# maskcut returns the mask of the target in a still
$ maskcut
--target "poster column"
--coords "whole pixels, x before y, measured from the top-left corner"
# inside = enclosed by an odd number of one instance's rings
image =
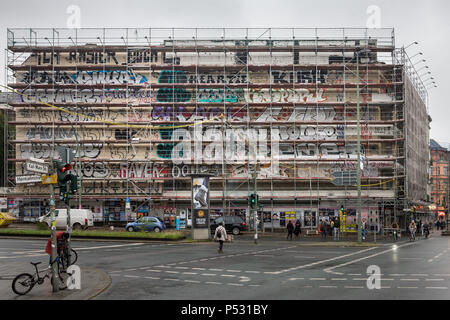
[[[193,176],[192,179],[192,238],[195,240],[204,240],[210,238],[210,226],[209,215],[210,205],[209,182],[209,176]]]

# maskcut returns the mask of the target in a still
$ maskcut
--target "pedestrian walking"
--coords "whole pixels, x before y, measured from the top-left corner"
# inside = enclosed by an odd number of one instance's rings
[[[301,224],[300,220],[297,220],[295,226],[294,233],[296,236],[297,239],[299,236],[300,233],[301,235]]]
[[[293,226],[292,221],[289,221],[288,225],[287,226],[287,230],[288,232],[287,239],[291,238],[289,239],[292,240],[292,236],[294,229],[294,224]]]
[[[365,240],[366,238],[367,227],[367,223],[365,218],[362,219],[361,228],[362,236],[362,240]]]
[[[225,222],[223,222],[216,228],[214,236],[214,240],[219,242],[218,254],[219,253],[223,253],[223,242],[227,239],[227,235],[224,225],[225,227]]]
[[[320,230],[322,237],[323,241],[324,240],[326,239],[327,231],[327,224],[325,220],[326,219],[322,219],[322,221],[320,225]]]
[[[337,217],[334,221],[334,229],[333,227],[334,238],[335,242],[337,240],[339,240],[340,232],[340,219],[338,218]]]

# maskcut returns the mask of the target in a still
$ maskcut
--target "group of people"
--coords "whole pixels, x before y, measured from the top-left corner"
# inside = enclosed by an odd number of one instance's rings
[[[334,240],[339,240],[340,232],[340,222],[339,218],[335,217],[334,217],[327,221],[326,219],[322,219],[322,220],[319,225],[319,231],[321,235],[324,240],[326,239],[327,235],[332,236],[334,236]]]
[[[297,238],[298,238],[301,233],[301,223],[298,219],[295,224],[295,227],[294,224],[291,222],[293,221],[289,221],[287,225],[287,230],[288,232],[287,239],[293,240],[292,239],[294,233]]]
[[[334,240],[339,240],[340,230],[340,222],[338,218],[332,218],[329,223],[324,219],[323,219],[319,225],[319,231],[321,234],[323,239],[326,239],[326,235],[334,236]],[[288,234],[287,235],[287,240],[292,240],[294,234],[298,238],[301,233],[301,223],[298,219],[295,224],[295,227],[291,220],[288,222],[287,227]]]
[[[427,238],[429,234],[432,227],[432,224],[427,221],[424,223],[420,220],[419,219],[417,223],[416,222],[413,218],[408,226],[409,235],[414,239],[418,230],[422,236],[426,236]],[[391,226],[394,232],[394,238],[398,238],[397,234],[400,230],[398,222],[395,219]]]

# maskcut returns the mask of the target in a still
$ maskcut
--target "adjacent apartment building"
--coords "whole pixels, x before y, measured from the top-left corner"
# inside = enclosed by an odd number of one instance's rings
[[[448,210],[449,202],[449,182],[450,176],[449,172],[450,156],[450,152],[447,148],[443,147],[437,142],[431,138],[430,143],[430,153],[431,157],[430,168],[431,198],[430,201],[433,203],[432,210],[435,220],[440,219],[444,220],[445,216],[445,211]]]
[[[23,165],[29,157],[50,160],[57,145],[77,149],[73,168],[81,178],[81,192],[73,201],[75,206],[80,195],[82,207],[92,208],[100,221],[120,221],[130,219],[125,210],[128,202],[133,214],[155,214],[167,218],[179,215],[189,218],[192,192],[191,175],[200,173],[210,175],[210,216],[239,215],[249,221],[248,197],[256,188],[260,205],[259,213],[266,229],[284,228],[288,220],[300,220],[305,228],[315,228],[319,220],[337,215],[344,207],[347,232],[356,231],[358,122],[360,126],[362,216],[367,218],[372,229],[388,225],[395,219],[407,223],[404,209],[426,201],[429,129],[428,94],[406,52],[396,46],[394,29],[265,29],[9,29],[7,40],[7,85],[16,91],[16,98],[8,104],[14,109],[7,111],[7,126],[15,129],[7,131],[5,175],[10,188],[7,197],[23,218],[32,220],[43,213],[48,204],[49,187],[38,182],[24,184],[20,176],[32,175]]]

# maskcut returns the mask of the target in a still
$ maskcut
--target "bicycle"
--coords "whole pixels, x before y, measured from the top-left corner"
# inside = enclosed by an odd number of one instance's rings
[[[398,232],[400,231],[395,230],[394,229],[392,233],[393,235],[393,240],[396,241],[398,240]]]
[[[70,254],[66,244],[62,244],[60,247],[61,249],[62,255],[60,255],[61,259],[60,258],[60,263],[62,267],[62,270],[67,270],[68,267],[76,263],[78,257],[77,252],[73,249],[70,250]]]
[[[30,292],[36,284],[40,285],[44,283],[45,279],[47,278],[51,279],[52,285],[53,286],[52,272],[52,268],[49,266],[47,273],[41,278],[40,273],[46,270],[39,271],[37,266],[42,263],[40,262],[35,263],[29,262],[34,266],[36,271],[34,275],[27,273],[22,273],[15,277],[12,283],[12,288],[13,292],[19,295],[24,295]],[[63,290],[67,288],[67,281],[68,275],[66,271],[59,268],[60,264],[60,260],[58,256],[55,261],[53,261],[51,265],[57,261],[57,272],[56,279],[59,290]]]
[[[409,236],[409,240],[411,241],[415,241],[416,239],[415,232],[414,230],[410,230]]]

